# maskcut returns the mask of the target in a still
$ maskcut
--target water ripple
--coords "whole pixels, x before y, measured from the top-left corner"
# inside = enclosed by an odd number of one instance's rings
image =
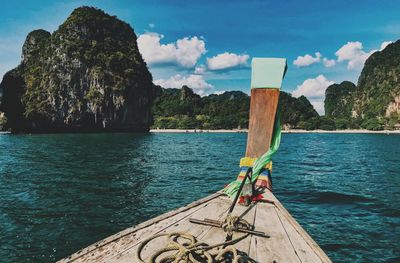
[[[9,262],[52,262],[105,237],[167,211],[181,206],[217,191],[237,176],[239,159],[243,156],[246,142],[246,134],[72,134],[0,136],[0,261]],[[279,152],[274,158],[273,178],[275,193],[301,225],[307,230],[335,262],[400,262],[400,140],[400,136],[357,134],[284,134]]]

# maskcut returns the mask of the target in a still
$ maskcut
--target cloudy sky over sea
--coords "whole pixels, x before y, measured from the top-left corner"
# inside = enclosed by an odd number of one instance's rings
[[[251,1],[100,1],[44,1],[2,1],[0,21],[0,80],[4,73],[18,65],[20,61],[22,44],[29,31],[40,28],[53,32],[66,19],[73,9],[82,5],[94,6],[129,23],[133,27],[138,37],[139,48],[153,75],[154,82],[166,88],[179,88],[185,84],[194,89],[196,93],[203,95],[232,90],[250,91],[250,65],[252,57],[287,57],[289,67],[283,89],[297,97],[303,95],[307,96],[318,111],[323,114],[323,100],[326,87],[333,83],[348,80],[356,82],[365,61],[369,55],[384,48],[387,44],[400,38],[400,1],[377,1]]]

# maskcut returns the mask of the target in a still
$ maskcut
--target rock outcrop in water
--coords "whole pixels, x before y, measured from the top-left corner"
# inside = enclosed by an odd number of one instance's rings
[[[150,110],[152,102],[155,97],[151,74],[139,52],[134,31],[128,24],[95,8],[89,7],[81,7],[74,10],[65,22],[52,34],[44,30],[36,30],[28,34],[22,49],[22,60],[20,65],[4,75],[0,88],[2,95],[1,109],[7,118],[7,127],[16,132],[96,131],[148,131],[152,119]]]
[[[384,50],[375,52],[366,61],[356,86],[350,82],[343,82],[340,84],[334,84],[327,88],[325,102],[325,111],[327,116],[334,118],[337,123],[341,123],[342,128],[355,128],[359,127],[373,130],[377,130],[385,128],[392,129],[396,124],[400,123],[400,39],[394,43],[388,45]]]

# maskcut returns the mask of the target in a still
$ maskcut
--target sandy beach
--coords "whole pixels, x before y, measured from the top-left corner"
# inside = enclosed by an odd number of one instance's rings
[[[246,133],[249,131],[246,129],[235,129],[231,130],[227,129],[209,130],[191,129],[151,129],[150,132],[155,133]]]
[[[367,134],[400,134],[400,130],[390,130],[374,131],[362,129],[337,130],[332,131],[326,130],[308,130],[295,129],[291,130],[283,130],[282,133],[353,133],[362,134],[360,133]],[[228,129],[210,130],[184,129],[151,129],[150,132],[155,133],[247,133],[248,129],[236,129],[230,130]]]

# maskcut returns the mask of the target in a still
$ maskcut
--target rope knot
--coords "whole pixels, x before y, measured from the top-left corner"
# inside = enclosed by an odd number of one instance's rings
[[[239,217],[235,216],[233,216],[229,214],[225,219],[221,227],[224,231],[225,232],[230,236],[232,236],[233,233],[239,220]]]

